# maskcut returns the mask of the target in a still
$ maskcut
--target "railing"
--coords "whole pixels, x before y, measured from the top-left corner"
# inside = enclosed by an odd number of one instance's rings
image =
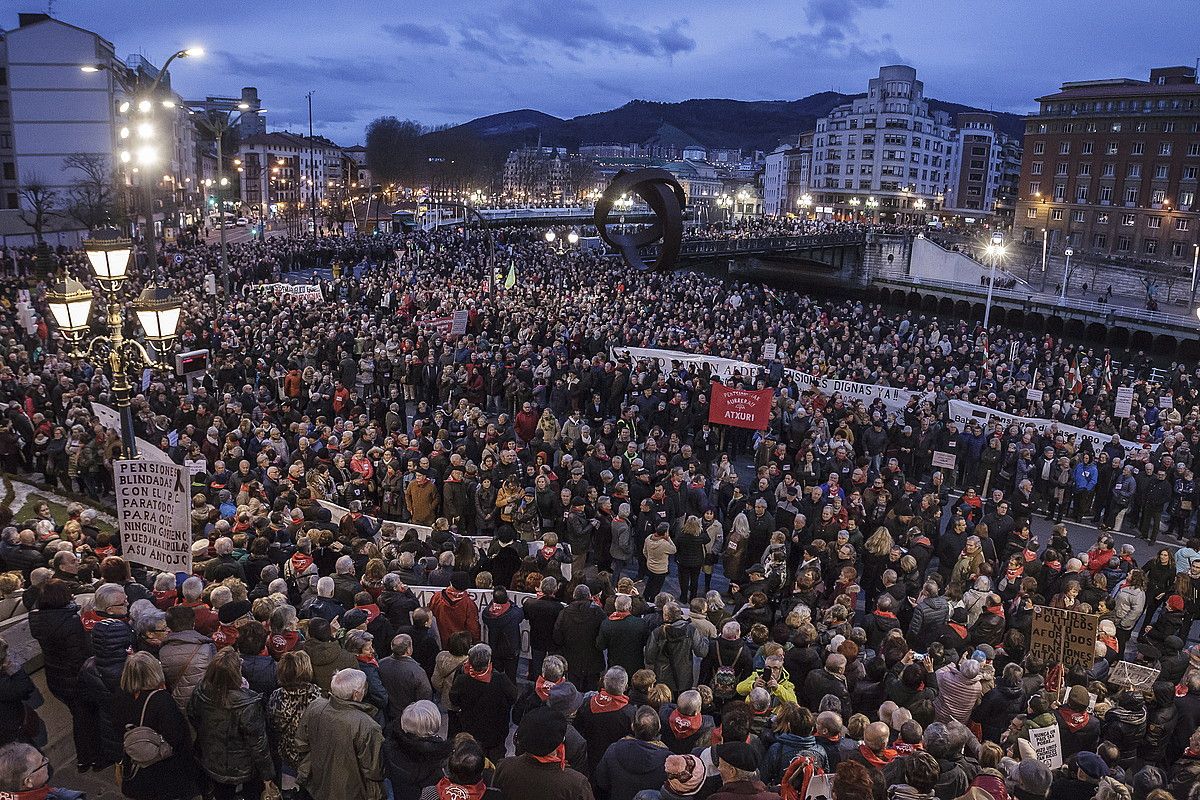
[[[1112,316],[1174,327],[1196,327],[1190,315],[1147,310],[1134,307],[1100,303],[1068,297],[1060,300],[1059,295],[1037,292],[1016,291],[1011,289],[994,288],[993,299],[1005,299],[1011,301],[1067,308],[1103,316]],[[917,277],[898,272],[881,271],[874,277],[877,281],[947,290],[986,296],[987,290],[986,285]]]
[[[696,239],[686,240],[681,244],[680,253],[681,257],[694,257],[732,255],[742,253],[783,252],[810,250],[828,247],[861,246],[865,244],[865,235],[857,233],[845,233],[841,234],[830,234],[732,239]],[[644,248],[644,254],[648,257],[656,256],[660,248],[657,244]]]

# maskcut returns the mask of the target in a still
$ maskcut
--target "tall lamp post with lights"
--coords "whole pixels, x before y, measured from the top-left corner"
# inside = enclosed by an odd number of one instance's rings
[[[132,243],[113,227],[97,231],[84,245],[91,270],[106,303],[105,326],[108,331],[85,342],[94,296],[92,291],[68,275],[46,293],[50,314],[66,341],[68,354],[74,357],[101,358],[106,363],[121,423],[123,454],[125,458],[137,458],[137,451],[131,406],[133,388],[129,372],[143,368],[174,369],[160,357],[172,350],[178,328],[182,305],[167,288],[152,282],[129,304],[141,325],[144,337],[160,355],[155,355],[136,339],[124,337],[125,305],[121,290],[127,279]]]
[[[1005,252],[1003,241],[1003,234],[999,231],[993,231],[990,243],[985,249],[990,261],[990,276],[985,307],[985,314],[983,323],[985,335],[989,327],[991,309],[998,265]]]
[[[123,141],[134,138],[133,148],[124,145],[119,157],[123,163],[136,163],[140,173],[145,222],[144,237],[146,257],[151,270],[157,266],[156,241],[153,220],[153,187],[149,171],[160,161],[158,147],[154,144],[157,134],[155,127],[155,113],[157,105],[170,109],[176,106],[171,98],[156,100],[157,92],[172,62],[177,59],[202,56],[204,51],[198,46],[177,51],[169,57],[148,86],[143,86],[144,81],[138,73],[116,62],[84,65],[79,68],[87,74],[107,70],[122,87],[134,97],[134,109],[131,109],[128,102],[122,104],[120,111],[124,113],[135,109],[138,116],[132,132],[128,126],[120,128],[120,137]]]

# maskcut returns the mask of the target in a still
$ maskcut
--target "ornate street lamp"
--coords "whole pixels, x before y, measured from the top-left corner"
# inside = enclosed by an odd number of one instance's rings
[[[91,309],[94,298],[92,292],[75,279],[67,277],[62,281],[56,284],[47,292],[47,299],[50,312],[57,326],[68,341],[77,341],[88,328]]]

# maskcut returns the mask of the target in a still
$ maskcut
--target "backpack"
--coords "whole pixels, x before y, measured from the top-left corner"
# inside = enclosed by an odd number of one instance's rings
[[[736,696],[737,677],[734,668],[723,664],[719,640],[715,645],[718,665],[712,680],[713,695],[716,700],[723,701],[732,699]]]
[[[156,689],[146,696],[138,726],[127,725],[123,738],[123,750],[132,763],[131,776],[139,770],[169,758],[173,755],[173,748],[155,729],[144,725],[145,717],[149,702],[153,695],[162,690]]]
[[[814,777],[826,775],[824,770],[815,762],[811,756],[800,752],[787,766],[780,784],[780,795],[783,800],[805,800],[808,793],[809,785]]]

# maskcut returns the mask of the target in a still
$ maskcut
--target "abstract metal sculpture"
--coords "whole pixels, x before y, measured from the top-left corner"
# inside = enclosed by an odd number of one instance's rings
[[[668,270],[674,268],[678,260],[683,232],[683,211],[686,201],[683,188],[671,173],[664,169],[648,168],[630,172],[623,170],[617,173],[596,204],[594,221],[601,237],[611,247],[620,252],[628,265],[638,270]],[[619,198],[635,194],[644,200],[655,215],[655,221],[650,225],[629,233],[610,230],[609,215]],[[639,250],[662,239],[655,263],[647,264]]]

